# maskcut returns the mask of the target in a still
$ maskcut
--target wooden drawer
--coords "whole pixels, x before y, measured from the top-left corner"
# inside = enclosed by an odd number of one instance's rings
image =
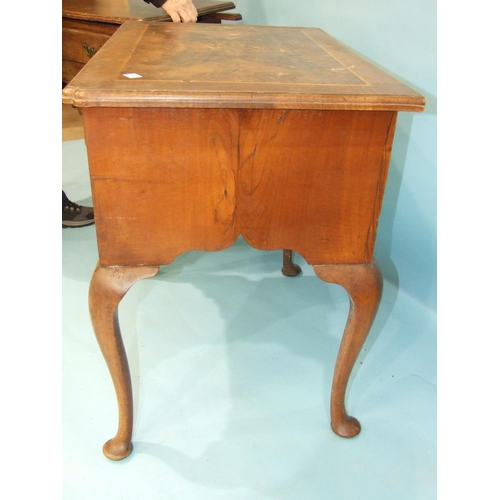
[[[99,23],[90,23],[82,21],[68,20],[63,19],[62,32],[62,56],[63,60],[73,61],[85,64],[89,61],[94,54],[101,48],[110,37],[119,27],[120,25]]]

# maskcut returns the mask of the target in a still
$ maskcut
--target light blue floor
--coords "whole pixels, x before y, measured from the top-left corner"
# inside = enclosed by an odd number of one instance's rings
[[[134,453],[122,462],[111,462],[102,455],[101,446],[116,432],[117,412],[112,382],[92,332],[87,305],[88,285],[97,260],[95,227],[63,230],[63,319],[63,499],[72,499],[307,500],[435,500],[436,494],[436,316],[387,282],[378,316],[351,378],[347,400],[349,412],[361,421],[362,433],[351,440],[335,436],[329,426],[329,395],[334,365],[349,306],[347,294],[341,287],[321,282],[300,256],[295,256],[304,273],[298,278],[284,278],[281,273],[281,252],[263,252],[252,249],[242,240],[221,253],[184,253],[155,277],[136,283],[120,304],[120,321],[132,373],[135,401]],[[72,201],[91,203],[84,141],[63,142],[63,185]]]

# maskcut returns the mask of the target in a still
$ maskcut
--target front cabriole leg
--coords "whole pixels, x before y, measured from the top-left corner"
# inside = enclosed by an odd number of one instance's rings
[[[118,318],[118,304],[133,284],[143,278],[154,276],[160,267],[103,267],[98,263],[90,283],[89,298],[90,316],[95,334],[111,375],[117,396],[119,419],[117,435],[103,445],[103,454],[111,460],[120,460],[128,456],[132,450],[133,403],[132,390],[129,368],[120,330]]]
[[[334,432],[342,437],[352,437],[360,433],[361,427],[357,419],[347,414],[345,406],[346,387],[353,367],[375,318],[381,298],[383,285],[382,277],[377,264],[351,264],[315,265],[313,268],[318,277],[326,282],[338,284],[345,288],[350,298],[350,310],[340,347],[335,368],[331,396],[331,425]]]

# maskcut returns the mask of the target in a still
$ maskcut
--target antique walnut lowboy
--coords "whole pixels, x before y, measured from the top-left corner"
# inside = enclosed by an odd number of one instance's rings
[[[105,455],[117,461],[132,452],[132,392],[128,365],[118,322],[117,305],[136,280],[152,276],[187,250],[219,251],[230,246],[241,234],[252,247],[261,250],[289,249],[300,253],[321,280],[342,285],[348,292],[351,305],[336,364],[331,395],[331,426],[336,434],[349,438],[359,433],[361,424],[346,412],[344,399],[349,376],[376,314],[382,291],[382,278],[373,254],[398,111],[415,112],[424,110],[424,97],[374,66],[320,29],[309,28],[131,22],[122,25],[108,42],[63,91],[63,101],[82,109],[94,206],[99,260],[90,284],[90,312],[95,333],[111,374],[118,399],[119,419],[117,435],[103,446]]]

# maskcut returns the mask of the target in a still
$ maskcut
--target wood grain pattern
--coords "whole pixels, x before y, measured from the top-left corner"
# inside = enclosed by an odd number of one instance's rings
[[[378,219],[387,173],[396,118],[395,113],[386,111],[380,112],[295,110],[285,111],[274,110],[256,111],[245,110],[242,114],[240,133],[240,159],[238,167],[237,202],[238,226],[250,245],[263,250],[291,249],[302,255],[309,264],[328,263],[366,263],[372,260]]]
[[[192,249],[212,251],[228,248],[241,233],[252,247],[263,250],[290,249],[299,253],[311,264],[371,262],[396,119],[394,112],[380,112],[244,110],[137,108],[83,108],[100,257],[102,265],[119,265],[168,264],[179,254]]]
[[[234,223],[235,199],[234,169],[237,161],[238,112],[231,110],[193,110],[98,108],[84,108],[84,118],[100,259],[102,265],[121,265],[168,264],[178,255],[188,250],[216,251],[230,246],[239,235]]]

